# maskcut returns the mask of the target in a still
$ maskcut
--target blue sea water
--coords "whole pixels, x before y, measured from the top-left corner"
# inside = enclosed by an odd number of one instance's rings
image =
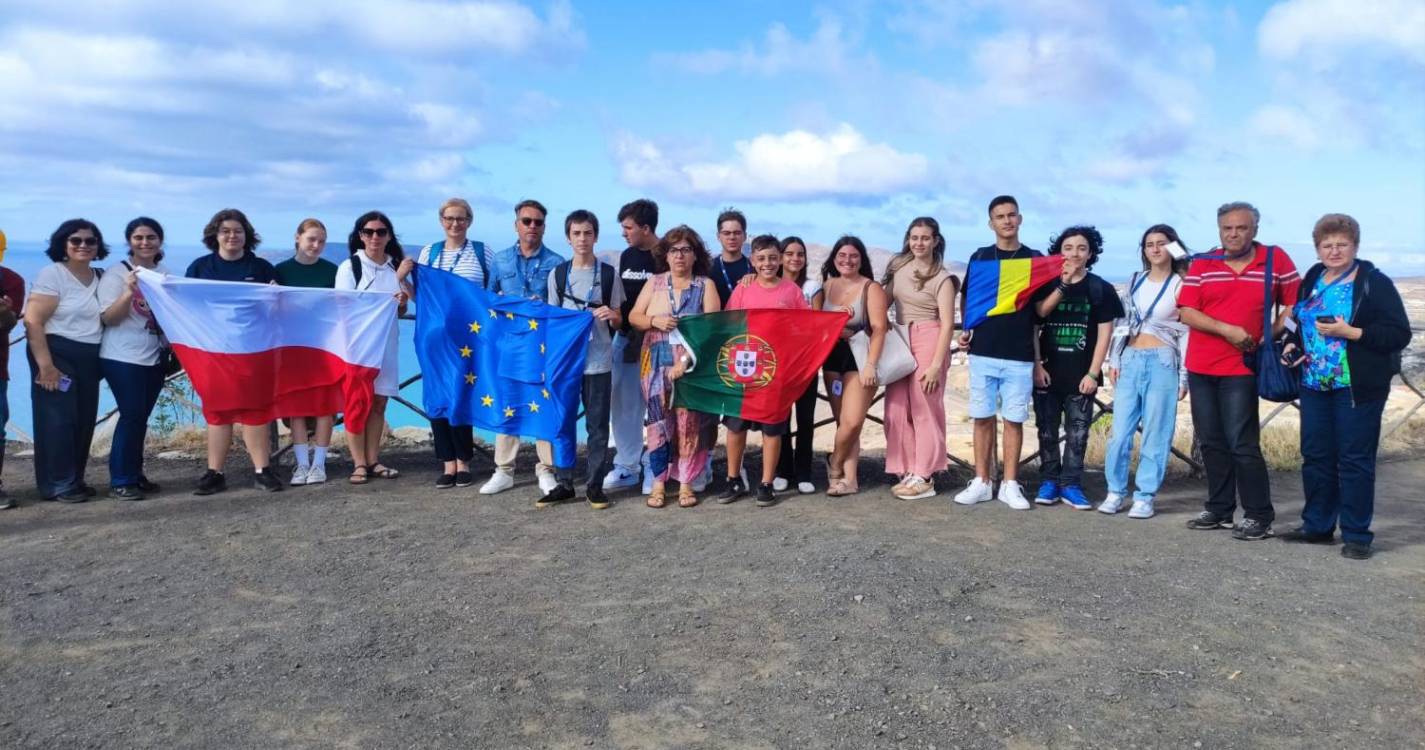
[[[10,381],[8,385],[10,420],[7,426],[7,435],[10,439],[27,438],[33,434],[33,414],[30,394],[31,376],[25,354],[22,326],[18,325],[10,334]],[[1,264],[25,278],[27,292],[37,273],[50,262],[40,244],[11,242]],[[413,346],[413,321],[401,321],[400,360],[402,382],[420,370]],[[208,252],[206,248],[166,245],[163,264],[175,273],[181,274],[193,260]],[[387,408],[387,419],[392,427],[428,427],[428,423],[414,411],[394,401]],[[402,390],[402,397],[417,405],[421,403],[421,390],[419,381]],[[324,257],[338,264],[347,257],[346,249],[329,244]],[[121,245],[117,250],[111,242],[111,255],[96,265],[106,269],[123,258]],[[106,386],[101,392],[100,415],[105,414],[115,406]],[[259,253],[275,263],[290,257],[289,251]]]

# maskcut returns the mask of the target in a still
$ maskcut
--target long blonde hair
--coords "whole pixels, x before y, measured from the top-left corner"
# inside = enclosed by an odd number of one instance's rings
[[[934,242],[932,249],[931,266],[927,271],[914,273],[916,291],[921,291],[929,280],[933,279],[944,270],[943,259],[946,247],[946,242],[940,231],[938,223],[933,217],[923,216],[913,220],[908,227],[905,234],[902,251],[889,261],[881,284],[889,290],[892,285],[894,274],[914,259],[909,244],[910,232],[917,227],[925,227],[931,230]]]

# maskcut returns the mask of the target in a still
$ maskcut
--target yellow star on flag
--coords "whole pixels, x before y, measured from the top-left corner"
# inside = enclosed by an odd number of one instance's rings
[[[476,375],[472,373],[466,373],[464,377],[467,384],[474,384],[476,380]]]
[[[512,320],[516,319],[514,314],[510,312],[506,312],[506,316],[508,320]]]
[[[544,343],[540,343],[540,353],[545,355],[546,351],[546,347]]]
[[[493,399],[491,395],[487,394],[488,395],[483,396],[481,400],[482,406],[487,407],[491,407],[493,403]]]
[[[528,403],[528,407],[532,413],[538,413],[540,408],[537,402],[532,401]]]
[[[532,319],[528,321],[530,330],[538,330],[538,322]]]
[[[546,400],[550,400],[550,392],[546,389],[541,389],[541,394]]]
[[[481,330],[481,325],[477,322],[471,322],[469,325],[470,332],[478,334]]]
[[[504,415],[506,418],[515,416],[515,409],[512,407],[504,407]]]
[[[496,310],[490,308],[489,313],[489,314],[491,318],[497,318],[498,314]]]
[[[461,355],[461,356],[466,358],[470,357],[472,353],[472,349],[468,346],[464,346],[459,350]]]

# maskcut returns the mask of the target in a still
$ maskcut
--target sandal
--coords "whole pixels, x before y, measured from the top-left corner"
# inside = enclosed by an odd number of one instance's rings
[[[666,503],[665,490],[662,488],[654,488],[647,497],[646,503],[649,508],[658,509],[664,507]]]
[[[349,479],[349,483],[355,485],[362,485],[370,482],[370,477],[368,467],[361,465],[357,465],[354,469]]]
[[[843,477],[835,480],[828,489],[826,495],[834,497],[842,497],[856,494],[859,492],[859,488],[853,486]]]
[[[678,502],[680,508],[690,508],[698,505],[699,500],[694,493],[691,487],[680,487]]]
[[[385,479],[394,479],[400,476],[399,470],[378,463],[368,466],[369,472],[372,476]]]

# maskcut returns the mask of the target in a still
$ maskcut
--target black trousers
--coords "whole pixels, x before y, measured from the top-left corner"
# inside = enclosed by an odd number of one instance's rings
[[[777,475],[795,483],[811,480],[812,469],[815,414],[819,376],[813,378],[806,390],[794,403],[793,410],[786,423],[787,429],[784,433],[788,437],[779,456]],[[794,418],[797,426],[794,432],[789,428]]]
[[[1240,503],[1245,517],[1269,525],[1274,519],[1274,509],[1271,501],[1269,480],[1260,445],[1259,405],[1255,375],[1217,376],[1189,373],[1189,387],[1194,428],[1199,440],[1208,482],[1208,495],[1204,508],[1222,518],[1231,518]]]
[[[43,389],[32,381],[31,390],[35,430],[34,461],[37,488],[44,499],[53,499],[63,494],[77,492],[85,485],[84,478],[97,416],[101,376],[98,344],[87,344],[48,334],[46,338],[53,363],[71,381],[67,391]],[[38,366],[28,345],[26,351],[33,378],[38,375]]]
[[[1077,486],[1081,484],[1086,450],[1093,408],[1093,397],[1077,393],[1060,393],[1047,390],[1034,390],[1033,401],[1040,448],[1041,478],[1063,486]],[[1060,439],[1061,424],[1065,427],[1064,443],[1061,456]]]
[[[468,464],[473,460],[474,450],[473,428],[469,426],[452,426],[447,419],[437,418],[430,421],[436,457],[442,462],[459,460]]]

